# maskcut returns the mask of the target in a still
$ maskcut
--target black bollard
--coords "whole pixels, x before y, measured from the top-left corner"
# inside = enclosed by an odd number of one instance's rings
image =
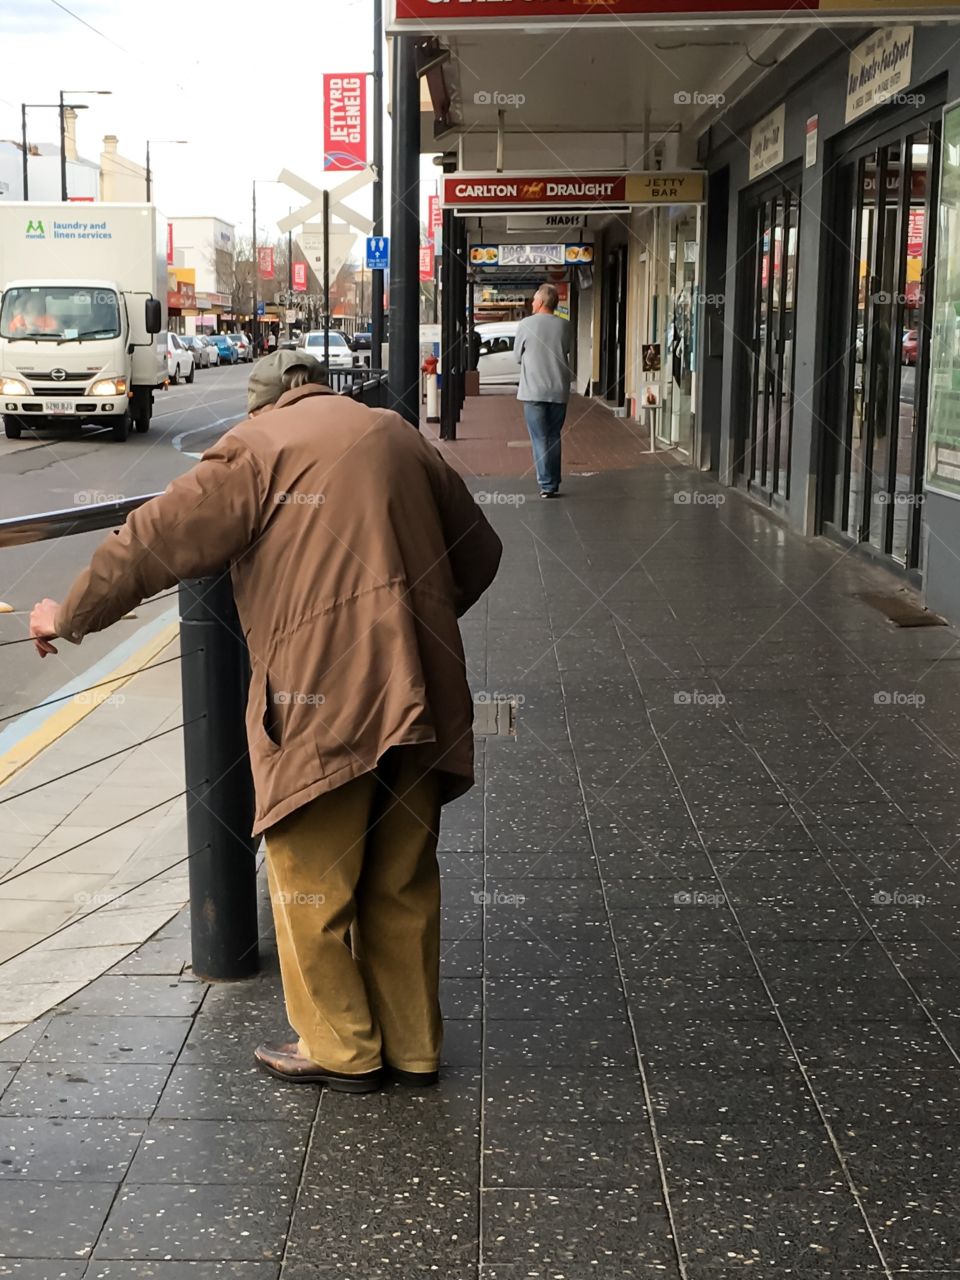
[[[192,964],[195,975],[205,980],[230,981],[250,977],[259,967],[255,853],[258,841],[249,835],[254,817],[254,790],[246,746],[245,709],[249,672],[247,651],[235,607],[229,574],[180,583],[180,624],[191,919]]]

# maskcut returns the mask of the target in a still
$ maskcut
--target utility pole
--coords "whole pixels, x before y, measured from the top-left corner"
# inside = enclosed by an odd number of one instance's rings
[[[324,189],[322,196],[323,239],[323,284],[324,306],[324,357],[328,370],[330,359],[329,339],[330,333],[330,282],[329,259],[329,220],[330,216],[329,201],[329,191]]]
[[[287,306],[288,310],[288,314],[294,310],[293,293],[293,272],[292,249],[292,228],[288,232],[288,243],[287,247],[288,257],[288,302]],[[287,335],[289,339],[292,335],[293,323],[288,321],[287,326]]]
[[[374,0],[373,98],[373,164],[374,168],[372,233],[375,237],[384,236],[383,215],[383,28],[382,0]],[[384,271],[371,272],[371,342],[370,364],[373,369],[382,368],[383,322],[384,306]]]
[[[252,218],[253,222],[252,235],[252,272],[251,285],[252,295],[251,318],[251,342],[256,343],[257,290],[257,273],[258,269],[257,250],[257,222],[256,199],[256,178],[252,184]]]

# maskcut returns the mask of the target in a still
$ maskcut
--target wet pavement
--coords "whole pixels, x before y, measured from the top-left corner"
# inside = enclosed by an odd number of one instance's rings
[[[960,946],[957,939],[960,710],[958,635],[948,627],[897,629],[855,593],[898,590],[896,582],[838,547],[796,539],[745,500],[660,454],[636,470],[569,479],[563,500],[540,502],[529,478],[474,482],[507,545],[502,575],[463,625],[475,695],[517,701],[518,736],[480,738],[480,786],[448,809],[443,833],[445,1070],[440,1088],[418,1095],[395,1086],[362,1098],[279,1084],[253,1068],[253,1045],[285,1029],[275,960],[264,915],[264,972],[251,982],[209,988],[189,976],[185,912],[130,958],[0,1048],[0,1178],[0,1277],[100,1280],[633,1280],[960,1274],[960,1233],[955,1186],[960,1136]]]

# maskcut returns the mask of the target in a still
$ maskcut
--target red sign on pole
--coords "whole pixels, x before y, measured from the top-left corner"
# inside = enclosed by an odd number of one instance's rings
[[[324,170],[363,170],[366,164],[366,73],[350,74],[329,74],[324,74]]]
[[[428,233],[429,241],[435,254],[440,254],[442,245],[442,207],[439,195],[431,195],[428,199]]]
[[[419,279],[422,281],[430,281],[434,279],[434,269],[433,246],[428,243],[419,246]]]
[[[174,252],[173,229],[172,223],[168,223],[167,228],[167,255],[166,259],[168,265],[173,265],[174,259]]]
[[[272,247],[262,247],[257,250],[258,262],[258,273],[261,279],[273,279],[275,274],[274,265],[274,251]]]
[[[304,262],[296,262],[292,264],[292,286],[294,291],[301,292],[305,292],[307,288],[307,264]]]

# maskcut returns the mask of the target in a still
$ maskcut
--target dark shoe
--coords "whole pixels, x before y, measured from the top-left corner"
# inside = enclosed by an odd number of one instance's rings
[[[403,1086],[413,1088],[423,1088],[435,1086],[439,1081],[439,1071],[423,1072],[406,1071],[386,1064],[384,1069],[387,1078]]]
[[[260,1067],[275,1077],[288,1082],[321,1085],[334,1091],[353,1093],[366,1093],[378,1090],[383,1084],[383,1073],[380,1069],[360,1074],[342,1073],[326,1069],[319,1064],[300,1054],[298,1044],[294,1042],[280,1045],[260,1045],[255,1052],[255,1058]]]
[[[554,490],[540,490],[540,497],[543,499],[553,499],[559,497],[558,491]]]

